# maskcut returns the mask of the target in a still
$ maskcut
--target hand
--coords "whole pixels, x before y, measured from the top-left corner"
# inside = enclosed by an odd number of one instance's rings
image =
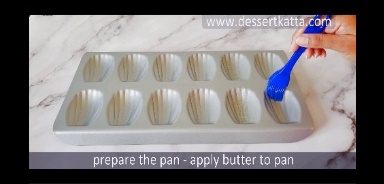
[[[331,24],[327,26],[322,34],[303,34],[306,27],[302,27],[297,30],[293,35],[291,45],[290,52],[296,51],[300,46],[307,47],[305,54],[307,59],[309,59],[313,56],[317,58],[320,56],[326,58],[326,49],[331,49],[336,51],[342,54],[345,58],[354,63],[356,63],[356,15],[334,15],[331,19]],[[310,18],[306,18],[306,22],[309,22]]]

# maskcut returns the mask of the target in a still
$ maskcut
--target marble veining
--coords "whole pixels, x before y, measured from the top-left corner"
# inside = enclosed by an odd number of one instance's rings
[[[101,151],[105,152],[124,151],[128,152],[155,151],[215,151],[256,152],[272,151],[291,152],[300,151],[341,152],[326,162],[325,167],[334,167],[338,159],[357,159],[344,157],[343,152],[356,151],[356,66],[352,64],[333,51],[327,51],[327,58],[303,59],[297,63],[294,71],[315,124],[315,130],[310,136],[298,142],[285,144],[233,144],[211,145],[207,144],[187,145],[136,145],[114,146],[76,146],[65,144],[56,137],[52,131],[53,124],[74,76],[82,56],[85,52],[161,51],[234,50],[283,50],[290,56],[288,51],[294,29],[203,29],[201,16],[192,15],[174,16],[162,16],[29,16],[29,152]]]

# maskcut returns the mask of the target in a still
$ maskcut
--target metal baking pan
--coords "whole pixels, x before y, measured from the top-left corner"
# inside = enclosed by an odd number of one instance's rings
[[[110,145],[143,144],[239,144],[266,143],[286,143],[298,141],[309,135],[313,128],[313,122],[294,75],[292,74],[290,83],[286,91],[282,102],[276,102],[268,98],[265,94],[265,89],[268,78],[273,72],[281,68],[288,59],[284,51],[274,50],[262,50],[258,51],[203,51],[181,52],[91,52],[85,53],[81,60],[73,80],[53,126],[54,133],[62,140],[67,143],[77,145]]]

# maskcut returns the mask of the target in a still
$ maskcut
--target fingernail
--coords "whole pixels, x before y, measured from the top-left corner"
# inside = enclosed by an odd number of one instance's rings
[[[307,46],[308,44],[308,36],[304,35],[300,35],[296,40],[296,43],[301,46]]]
[[[317,54],[314,55],[316,59],[318,56]]]
[[[308,57],[307,53],[305,53],[306,59],[308,59]]]

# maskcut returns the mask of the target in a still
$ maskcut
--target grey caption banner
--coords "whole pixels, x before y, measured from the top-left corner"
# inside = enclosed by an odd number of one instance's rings
[[[29,168],[32,169],[356,169],[356,152],[341,153],[319,152],[241,152],[243,153],[235,152],[29,152]]]

